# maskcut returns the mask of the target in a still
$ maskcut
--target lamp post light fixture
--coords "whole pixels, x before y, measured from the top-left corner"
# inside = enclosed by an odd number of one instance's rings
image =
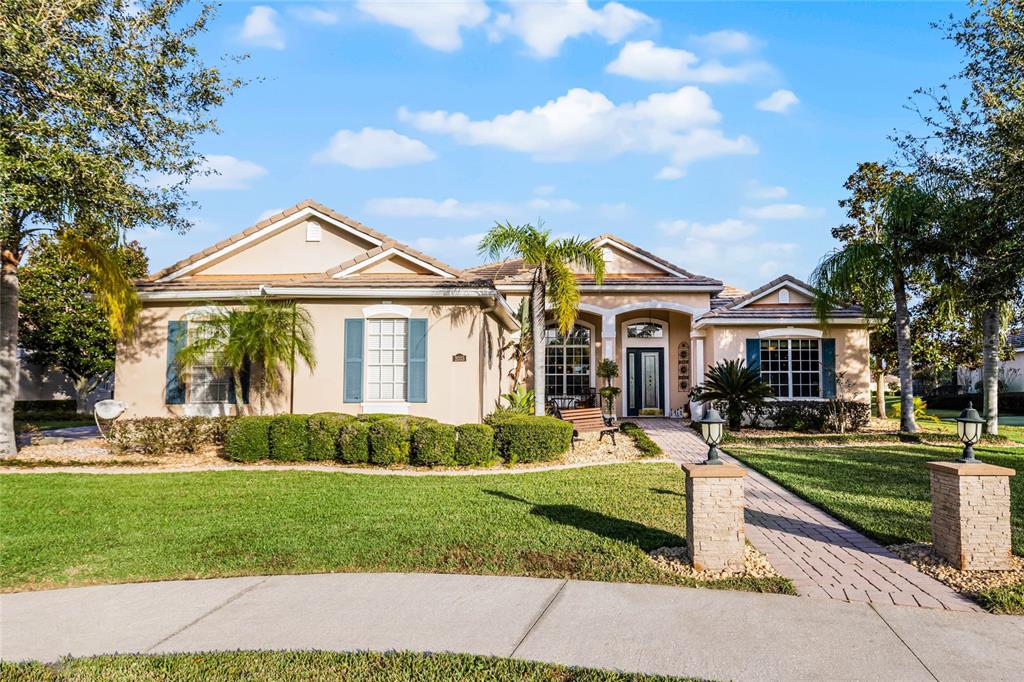
[[[973,445],[977,444],[981,438],[983,425],[985,421],[973,407],[970,401],[966,407],[956,419],[956,425],[958,438],[964,445],[963,455],[958,461],[966,463],[974,463],[978,461],[974,455]]]
[[[721,441],[723,436],[724,426],[726,422],[714,408],[709,408],[703,419],[698,421],[701,427],[701,434],[703,439],[709,446],[708,457],[705,464],[712,465],[720,465],[724,464],[717,446]]]

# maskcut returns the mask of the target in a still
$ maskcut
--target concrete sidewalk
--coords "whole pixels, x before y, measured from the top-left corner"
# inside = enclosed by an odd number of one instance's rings
[[[639,672],[684,675],[720,680],[871,679],[898,680],[1018,680],[1024,667],[1024,618],[687,588],[510,577],[415,574],[354,574],[237,578],[117,585],[0,595],[0,656],[5,660],[54,660],[64,655],[140,652],[158,653],[248,649],[397,650],[464,652]]]

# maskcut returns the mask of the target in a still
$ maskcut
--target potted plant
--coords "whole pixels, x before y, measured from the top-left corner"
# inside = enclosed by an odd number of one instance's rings
[[[602,407],[606,409],[606,421],[610,424],[615,418],[615,400],[621,393],[621,388],[613,385],[612,381],[619,376],[620,372],[618,364],[613,359],[605,358],[598,363],[596,369],[596,376],[604,380],[605,385],[598,390],[601,397]]]

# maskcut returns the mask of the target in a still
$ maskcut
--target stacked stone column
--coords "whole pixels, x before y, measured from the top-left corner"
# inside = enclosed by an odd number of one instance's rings
[[[932,504],[931,528],[935,552],[959,570],[1010,570],[1011,564],[1010,490],[1009,477],[1017,473],[1012,469],[981,463],[929,462]]]
[[[744,569],[745,534],[744,529],[744,492],[743,477],[747,474],[744,468],[733,465],[682,464],[686,477],[687,554],[696,570],[739,572]]]

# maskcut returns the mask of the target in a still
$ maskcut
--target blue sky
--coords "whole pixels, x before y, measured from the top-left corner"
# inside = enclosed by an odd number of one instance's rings
[[[828,230],[841,220],[842,183],[858,161],[889,158],[888,133],[917,126],[915,117],[903,107],[916,86],[940,84],[958,69],[959,54],[928,23],[965,8],[955,3],[617,3],[583,2],[487,3],[482,2],[226,3],[200,46],[207,60],[247,51],[251,58],[228,69],[253,80],[218,112],[222,134],[202,139],[200,149],[220,174],[196,180],[189,191],[200,207],[192,216],[196,227],[187,235],[142,233],[154,270],[213,243],[275,211],[311,197],[456,266],[476,264],[475,240],[497,220],[542,221],[555,233],[591,236],[611,231],[689,269],[750,289],[784,272],[806,278],[820,256],[834,245]]]

